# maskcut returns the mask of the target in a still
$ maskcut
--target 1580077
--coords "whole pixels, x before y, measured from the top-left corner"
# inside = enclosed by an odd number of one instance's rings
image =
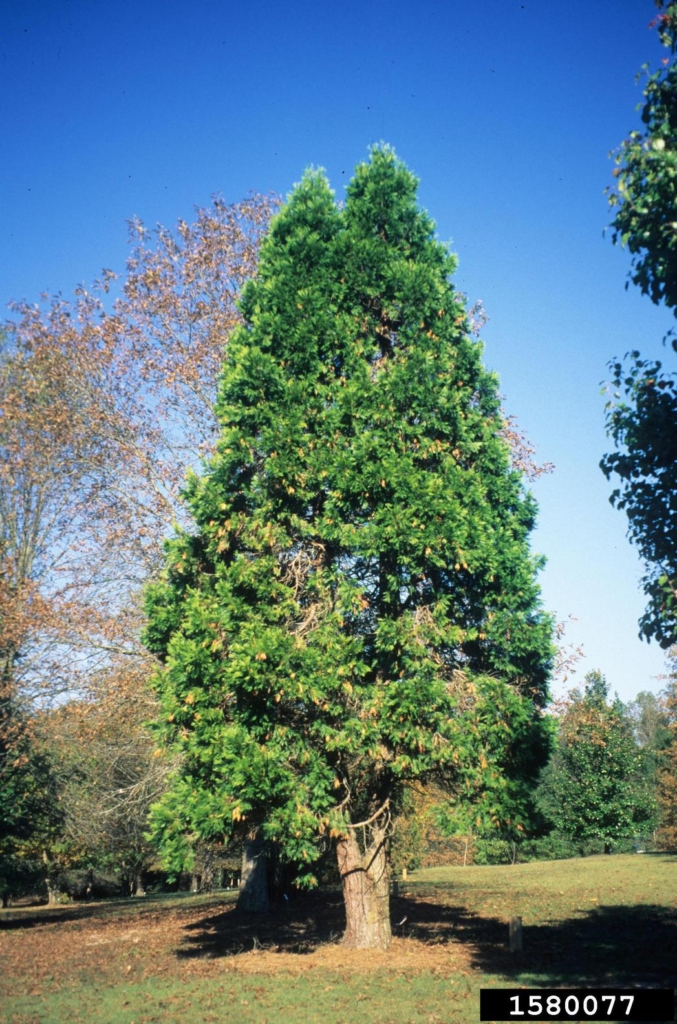
[[[489,1021],[627,1021],[674,1021],[674,992],[669,989],[481,989],[480,994],[480,1021]]]

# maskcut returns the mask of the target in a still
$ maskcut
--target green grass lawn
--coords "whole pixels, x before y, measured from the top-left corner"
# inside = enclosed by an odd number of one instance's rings
[[[69,992],[60,992],[44,999],[13,999],[3,1010],[10,1015],[3,1018],[12,1024],[77,1022],[115,1024],[197,1024],[204,1021],[228,1024],[260,1024],[278,1022],[286,1024],[321,1024],[358,1021],[376,1024],[398,1024],[477,1020],[478,984],[465,984],[465,979],[445,979],[423,974],[408,978],[383,972],[367,977],[324,972],[320,975],[268,975],[185,982],[148,980],[138,984],[95,991],[79,988]]]
[[[334,893],[291,901],[264,923],[238,917],[231,894],[195,897],[170,897],[33,911],[11,910],[0,915],[1,992],[0,1019],[8,1024],[128,1024],[221,1022],[311,1024],[401,1024],[476,1023],[479,1015],[479,987],[503,985],[644,985],[677,986],[677,857],[665,855],[622,855],[501,867],[437,868],[416,872],[393,899],[393,922],[405,919],[388,954],[346,951],[335,941],[341,927],[340,895]],[[515,914],[524,918],[524,951],[516,955],[507,951],[508,919]]]

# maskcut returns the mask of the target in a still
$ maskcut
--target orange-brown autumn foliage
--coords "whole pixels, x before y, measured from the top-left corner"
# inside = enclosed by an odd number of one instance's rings
[[[231,207],[216,197],[209,208],[198,210],[195,224],[179,223],[175,232],[159,226],[152,235],[138,220],[131,224],[132,251],[121,283],[109,272],[90,290],[78,289],[73,300],[45,299],[41,306],[18,302],[0,340],[0,652],[3,686],[18,700],[34,703],[85,690],[104,677],[102,669],[120,662],[110,676],[139,683],[139,661],[148,658],[139,645],[140,588],[161,564],[162,539],[182,516],[179,493],[187,468],[211,452],[216,438],[214,407],[218,374],[225,346],[240,318],[235,301],[242,283],[254,273],[260,240],[277,205],[273,198],[254,195]]]

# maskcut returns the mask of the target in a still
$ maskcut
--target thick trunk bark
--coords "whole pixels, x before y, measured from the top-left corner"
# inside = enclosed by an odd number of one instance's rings
[[[249,913],[268,913],[269,907],[265,842],[262,836],[245,840],[242,859],[242,873],[237,907]]]
[[[352,829],[347,836],[337,842],[338,867],[342,882],[346,916],[346,928],[343,939],[345,945],[354,948],[369,948],[388,949],[392,938],[390,919],[390,875],[387,854],[385,833],[378,830],[372,831],[372,842],[363,853]]]

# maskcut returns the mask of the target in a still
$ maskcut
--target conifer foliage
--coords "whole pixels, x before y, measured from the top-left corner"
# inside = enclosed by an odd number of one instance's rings
[[[168,859],[179,861],[192,837],[219,839],[238,831],[276,841],[286,859],[298,865],[298,881],[313,884],[313,865],[329,843],[335,845],[346,905],[348,945],[386,947],[390,941],[388,835],[405,788],[413,779],[443,781],[453,798],[473,800],[486,820],[518,819],[549,743],[541,714],[552,655],[552,622],[540,611],[535,560],[527,547],[535,513],[503,438],[497,381],[482,365],[481,350],[449,280],[456,260],[434,236],[434,224],[416,203],[416,180],[389,147],[381,146],[357,170],[339,209],[322,172],[308,171],[275,220],[263,244],[257,277],[243,291],[244,326],[229,339],[217,409],[223,434],[204,476],[190,475],[184,494],[197,528],[168,542],[165,577],[148,589],[146,643],[162,663],[156,682],[164,716],[158,727],[166,745],[182,754],[182,768],[153,818]]]

